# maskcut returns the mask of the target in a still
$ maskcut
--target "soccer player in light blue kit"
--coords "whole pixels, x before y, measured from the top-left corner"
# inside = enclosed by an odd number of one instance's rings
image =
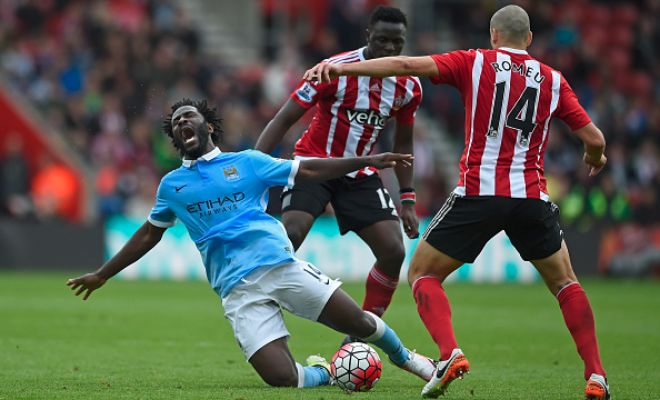
[[[172,106],[172,113],[165,119],[163,127],[184,158],[182,166],[166,175],[159,185],[155,204],[147,221],[134,234],[121,250],[96,271],[67,281],[67,285],[85,300],[110,278],[142,257],[159,242],[166,228],[173,225],[177,218],[183,222],[201,254],[209,282],[221,298],[225,313],[232,326],[236,338],[246,358],[267,384],[274,386],[310,387],[328,384],[330,380],[328,364],[319,356],[311,356],[306,367],[294,361],[287,344],[289,333],[284,323],[281,307],[301,317],[320,322],[342,333],[362,338],[383,350],[394,364],[426,381],[430,380],[436,364],[428,358],[407,350],[393,331],[376,315],[363,311],[340,287],[340,282],[329,278],[314,266],[295,257],[292,245],[281,223],[265,212],[269,187],[288,185],[300,180],[328,180],[365,167],[388,168],[400,162],[408,165],[413,158],[409,155],[386,153],[365,157],[295,161],[276,159],[255,150],[232,153],[222,153],[216,145],[222,132],[220,119],[205,101],[196,102],[185,99]]]

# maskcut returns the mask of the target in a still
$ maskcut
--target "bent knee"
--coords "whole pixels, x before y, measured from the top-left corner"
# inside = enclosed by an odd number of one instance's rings
[[[392,246],[388,256],[388,260],[392,263],[401,266],[404,260],[405,256],[405,248],[402,242]]]
[[[420,240],[412,258],[408,271],[408,280],[411,285],[419,278],[425,276],[434,276],[442,282],[446,279],[446,277],[461,266],[464,262],[447,255],[429,244],[425,240]]]
[[[401,243],[388,246],[388,250],[386,254],[381,255],[377,258],[376,263],[381,270],[389,275],[397,277],[405,258],[405,249],[402,243]]]
[[[567,276],[560,279],[556,279],[550,282],[546,281],[546,284],[548,288],[554,296],[557,296],[561,290],[574,283],[579,283],[578,281],[573,279]]]
[[[407,278],[410,285],[411,285],[418,279],[424,276],[432,275],[436,275],[432,264],[417,261],[413,260],[410,265],[408,271]]]

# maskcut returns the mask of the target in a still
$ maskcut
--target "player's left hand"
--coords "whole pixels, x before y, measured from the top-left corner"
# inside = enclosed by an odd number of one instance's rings
[[[403,154],[397,153],[385,152],[373,156],[369,156],[370,160],[370,165],[378,169],[382,169],[395,167],[399,163],[407,167],[411,166],[414,158],[412,154]]]
[[[415,239],[419,237],[419,220],[417,216],[415,208],[415,204],[404,203],[401,204],[400,217],[403,227],[405,234],[411,239]]]
[[[78,289],[75,295],[78,296],[82,293],[86,291],[85,295],[83,296],[83,300],[87,300],[91,294],[91,293],[105,284],[106,280],[101,277],[95,272],[93,273],[88,273],[82,276],[75,278],[69,279],[66,284],[71,287],[71,290],[75,290]]]
[[[304,79],[313,83],[330,83],[332,79],[341,74],[341,68],[339,64],[332,64],[325,62],[323,62],[316,65],[304,73],[303,78]]]
[[[589,155],[585,152],[583,156],[583,160],[589,168],[589,176],[594,176],[598,175],[607,163],[607,158],[603,153],[599,160],[595,161],[590,159]]]

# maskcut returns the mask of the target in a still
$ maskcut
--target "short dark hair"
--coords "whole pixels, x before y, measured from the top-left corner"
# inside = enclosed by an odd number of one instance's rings
[[[171,112],[167,115],[163,121],[162,126],[163,129],[170,138],[173,145],[183,155],[183,149],[179,148],[174,139],[172,128],[172,117],[174,112],[182,106],[194,106],[204,118],[205,122],[210,123],[213,127],[213,131],[211,134],[211,139],[215,145],[219,145],[223,131],[222,128],[222,119],[217,114],[217,108],[209,108],[207,101],[206,99],[197,101],[185,98],[171,105]]]
[[[372,27],[379,21],[394,23],[403,23],[407,28],[407,20],[406,16],[399,8],[382,6],[377,6],[372,12],[370,16],[368,26]]]
[[[503,35],[505,39],[517,42],[522,41],[526,41],[530,32],[530,21],[527,12],[519,6],[515,5],[510,5],[503,7],[494,13],[490,21],[490,27],[497,30]]]

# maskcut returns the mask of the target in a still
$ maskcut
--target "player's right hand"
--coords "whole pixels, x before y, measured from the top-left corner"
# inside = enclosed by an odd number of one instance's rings
[[[79,277],[70,279],[66,282],[67,286],[70,286],[71,290],[78,290],[75,294],[77,296],[86,291],[85,295],[83,296],[83,300],[87,300],[93,291],[99,288],[105,284],[106,280],[98,275],[95,271],[94,273],[88,273]]]
[[[325,62],[321,62],[305,72],[302,78],[313,83],[330,83],[332,79],[341,74],[340,68],[341,69],[339,64],[332,64]]]
[[[583,160],[589,167],[589,176],[594,176],[600,173],[600,172],[604,167],[607,162],[607,158],[603,153],[599,160],[595,161],[591,160],[587,153],[584,153]]]
[[[414,204],[407,203],[403,203],[400,210],[399,214],[405,234],[411,239],[415,239],[419,237],[419,219],[417,216]]]
[[[393,168],[398,162],[407,167],[411,166],[414,158],[412,154],[405,154],[385,152],[373,156],[369,156],[370,160],[370,165],[378,169]]]

